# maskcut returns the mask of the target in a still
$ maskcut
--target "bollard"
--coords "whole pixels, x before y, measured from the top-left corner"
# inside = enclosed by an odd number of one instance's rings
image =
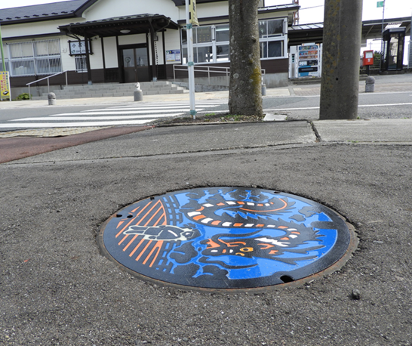
[[[262,96],[266,96],[266,84],[262,84],[262,93],[261,91],[262,95]]]
[[[142,101],[143,99],[143,93],[141,89],[140,88],[140,83],[137,83],[136,86],[136,88],[134,92],[134,101]]]
[[[51,92],[49,93],[48,94],[48,105],[55,105],[56,100],[56,96],[55,93]]]
[[[365,81],[365,92],[374,92],[375,78],[370,76],[368,76]]]

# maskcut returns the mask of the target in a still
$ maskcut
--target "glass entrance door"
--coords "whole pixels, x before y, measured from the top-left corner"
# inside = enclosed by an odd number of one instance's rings
[[[129,83],[150,81],[150,74],[149,65],[148,50],[146,46],[135,46],[137,47],[123,48],[122,51],[123,81],[125,83]]]

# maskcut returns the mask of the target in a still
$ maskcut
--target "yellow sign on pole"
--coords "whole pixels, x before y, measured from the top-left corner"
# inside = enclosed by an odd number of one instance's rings
[[[6,100],[11,100],[10,83],[9,72],[7,71],[0,71],[0,93],[1,91],[0,99],[1,101]]]
[[[190,0],[189,10],[190,14],[190,23],[193,25],[199,26],[198,17],[197,19],[196,4],[196,0]]]

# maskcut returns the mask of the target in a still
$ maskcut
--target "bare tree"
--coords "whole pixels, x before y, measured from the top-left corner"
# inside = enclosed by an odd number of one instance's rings
[[[231,73],[230,77],[229,98],[229,109],[231,114],[254,115],[263,116],[262,104],[261,83],[261,72],[258,21],[258,10],[259,0],[229,0],[230,45],[230,67]]]

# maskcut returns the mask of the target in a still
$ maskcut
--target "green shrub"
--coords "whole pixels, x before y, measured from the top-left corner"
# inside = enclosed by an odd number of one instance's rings
[[[25,100],[29,100],[31,99],[31,95],[27,93],[23,93],[19,95],[15,100],[16,101]]]

